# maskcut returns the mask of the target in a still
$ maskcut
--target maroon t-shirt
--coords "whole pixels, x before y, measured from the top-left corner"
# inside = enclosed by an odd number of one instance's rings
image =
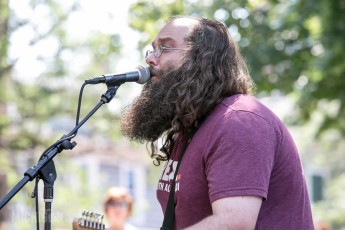
[[[308,193],[299,155],[293,140],[285,126],[271,111],[252,96],[242,95],[235,95],[222,101],[203,123],[194,136],[188,147],[181,163],[176,181],[175,206],[175,223],[176,229],[181,229],[194,224],[212,214],[211,203],[218,199],[235,196],[259,196],[264,199],[260,210],[255,229],[280,229],[303,230],[314,229]],[[157,196],[164,212],[168,200],[171,183],[177,163],[178,155],[182,150],[181,136],[174,146],[171,158],[167,161],[157,187]]]

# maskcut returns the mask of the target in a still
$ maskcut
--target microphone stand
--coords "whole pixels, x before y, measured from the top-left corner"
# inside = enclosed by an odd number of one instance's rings
[[[51,204],[53,200],[54,190],[54,180],[55,182],[57,176],[56,173],[55,166],[53,160],[50,160],[40,171],[40,177],[44,182],[44,194],[43,196],[45,204],[45,229],[51,229]]]
[[[111,84],[107,84],[108,89],[102,96],[99,103],[85,116],[83,120],[78,123],[75,128],[66,135],[65,135],[59,140],[50,148],[45,151],[40,158],[37,164],[28,169],[24,174],[24,177],[17,184],[0,202],[0,209],[2,209],[25,185],[28,181],[31,181],[38,176],[44,180],[44,199],[46,203],[45,208],[45,230],[50,230],[51,226],[51,203],[53,200],[53,188],[54,182],[57,176],[54,163],[52,159],[59,153],[63,150],[68,149],[73,149],[77,144],[75,141],[71,142],[71,139],[76,136],[77,131],[102,105],[111,101],[116,94],[116,92],[122,83],[115,83],[115,85]]]

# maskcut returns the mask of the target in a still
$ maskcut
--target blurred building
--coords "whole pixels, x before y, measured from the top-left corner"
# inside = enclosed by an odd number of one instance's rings
[[[133,225],[140,227],[140,229],[159,229],[161,223],[163,218],[160,206],[156,198],[156,185],[149,185],[148,180],[149,173],[153,165],[146,151],[145,146],[137,147],[130,146],[126,140],[124,144],[111,142],[103,139],[99,139],[91,141],[88,139],[78,140],[78,148],[72,159],[83,168],[87,175],[89,187],[96,187],[105,192],[109,187],[116,186],[121,186],[127,188],[131,194],[134,200],[134,213],[130,220]]]

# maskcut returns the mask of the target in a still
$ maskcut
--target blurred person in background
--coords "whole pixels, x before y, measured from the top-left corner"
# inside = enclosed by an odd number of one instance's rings
[[[321,221],[319,221],[315,223],[315,230],[332,230],[332,229],[328,223]]]
[[[132,213],[133,204],[133,200],[126,188],[120,187],[110,187],[104,197],[103,205],[105,216],[110,225],[108,226],[109,230],[135,230],[136,228],[127,222],[129,217]]]

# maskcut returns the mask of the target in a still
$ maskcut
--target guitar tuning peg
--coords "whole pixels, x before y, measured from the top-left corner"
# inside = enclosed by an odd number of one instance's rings
[[[97,230],[97,213],[96,212],[92,212],[92,228],[96,228]]]
[[[101,214],[100,217],[100,229],[103,230],[105,229],[105,224],[103,224],[104,214]]]
[[[85,214],[86,218],[85,219],[85,227],[91,227],[90,223],[91,213],[90,211],[86,211]]]
[[[86,222],[87,216],[88,214],[86,210],[83,210],[82,214],[82,218],[81,216],[79,223],[81,227],[85,227],[86,226]]]

